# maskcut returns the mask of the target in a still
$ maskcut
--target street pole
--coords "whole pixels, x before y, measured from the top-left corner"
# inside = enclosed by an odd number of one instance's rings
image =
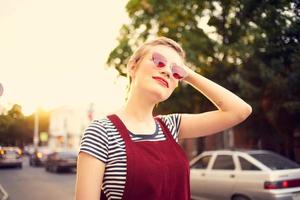
[[[37,108],[35,112],[34,125],[34,136],[33,138],[34,148],[37,149],[39,140],[38,136],[39,128],[39,119],[38,110]]]
[[[0,84],[0,98],[2,96],[3,92],[3,87],[1,83]]]
[[[0,82],[0,98],[2,96],[3,92],[4,88],[3,90],[3,86]],[[2,114],[2,110],[1,105],[0,103],[0,114]]]

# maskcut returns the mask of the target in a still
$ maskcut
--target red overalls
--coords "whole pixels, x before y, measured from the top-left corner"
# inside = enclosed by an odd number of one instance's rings
[[[165,135],[166,139],[162,141],[146,141],[136,142],[132,141],[127,129],[123,123],[118,117],[117,115],[110,115],[108,117],[116,127],[125,142],[127,166],[126,182],[122,200],[190,200],[189,171],[189,163],[184,152],[174,139],[163,121],[159,118],[155,118],[159,123]],[[107,200],[102,190],[100,200]]]

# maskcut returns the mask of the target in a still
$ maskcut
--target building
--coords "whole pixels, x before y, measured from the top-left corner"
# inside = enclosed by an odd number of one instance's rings
[[[50,149],[57,150],[76,150],[79,148],[82,135],[83,135],[84,130],[93,119],[99,117],[104,116],[104,113],[94,111],[93,104],[90,104],[85,107],[67,106],[62,106],[52,110],[50,114],[49,125],[49,136],[48,145]]]

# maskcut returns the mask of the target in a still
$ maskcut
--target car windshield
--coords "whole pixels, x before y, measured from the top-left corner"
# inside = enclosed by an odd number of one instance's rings
[[[4,152],[8,155],[17,155],[17,152],[16,152],[12,150],[7,150]]]
[[[278,170],[293,169],[300,168],[300,165],[280,155],[272,153],[249,153],[250,155],[268,167],[272,170]]]

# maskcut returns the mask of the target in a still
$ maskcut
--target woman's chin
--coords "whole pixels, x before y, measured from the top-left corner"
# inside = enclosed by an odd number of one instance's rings
[[[159,87],[153,87],[153,84],[152,87],[147,87],[141,88],[141,90],[145,97],[145,94],[147,94],[148,98],[152,99],[151,102],[152,100],[155,104],[158,103],[162,102],[168,99],[172,93],[167,89],[160,86],[161,85],[156,85]]]
[[[153,97],[155,98],[155,102],[159,103],[164,101],[168,99],[169,98],[171,94],[170,94],[166,92],[162,92],[156,91],[154,92],[153,93]]]

